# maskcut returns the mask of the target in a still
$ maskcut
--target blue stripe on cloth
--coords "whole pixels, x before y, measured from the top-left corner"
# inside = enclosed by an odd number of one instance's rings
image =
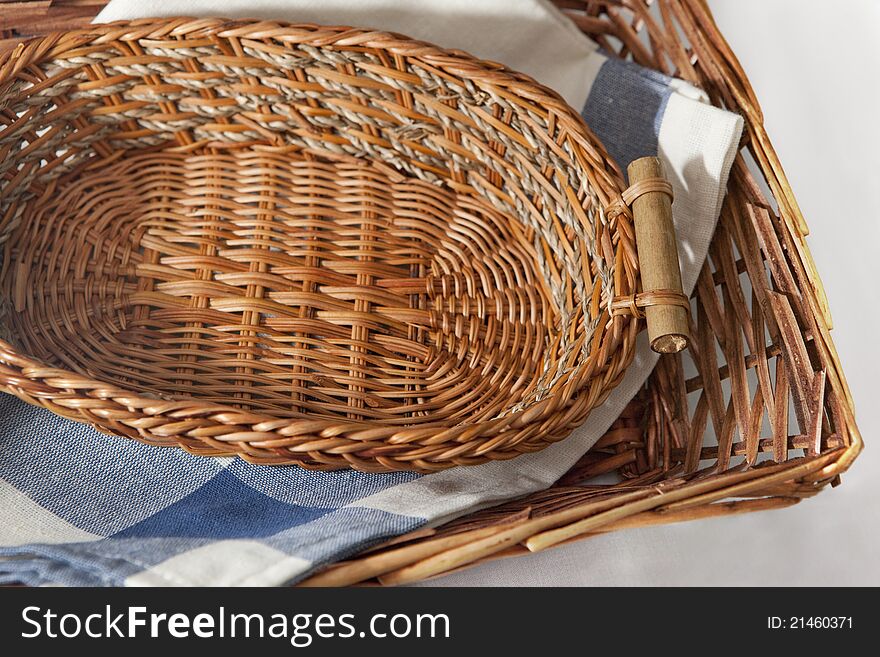
[[[165,511],[159,512],[153,526],[158,528],[156,535],[149,533],[147,525],[133,535],[127,533],[95,541],[54,545],[37,544],[21,548],[0,548],[0,557],[17,557],[13,560],[0,562],[0,583],[17,582],[34,585],[52,582],[73,586],[122,585],[128,577],[146,571],[171,558],[216,542],[219,538],[192,535],[161,535],[170,525]],[[270,536],[247,536],[283,553],[312,562],[312,569],[353,555],[381,541],[416,529],[425,523],[425,519],[399,515],[373,509],[350,507],[327,513],[316,519]],[[180,518],[180,509],[170,509],[171,522]],[[182,585],[186,583],[186,572],[181,572],[178,577]],[[303,572],[296,580],[309,574]],[[236,536],[228,533],[224,538]]]
[[[6,581],[17,581],[29,585],[52,583],[75,586],[80,585],[93,585],[116,586],[123,584],[126,578],[147,569],[150,563],[139,563],[138,555],[155,558],[163,555],[161,551],[153,551],[154,546],[148,541],[127,541],[128,545],[112,539],[103,539],[93,542],[68,543],[55,545],[35,544],[13,548],[0,548],[0,557],[12,557],[13,560],[0,562],[0,575]],[[168,551],[167,556],[179,553],[181,546],[177,545],[174,552]]]
[[[277,550],[309,560],[316,566],[346,558],[386,538],[399,535],[417,529],[426,523],[425,519],[361,507],[345,507],[311,522],[307,527],[291,529],[267,538],[264,542]]]
[[[658,137],[666,104],[673,90],[670,84],[671,78],[629,62],[610,57],[601,67],[592,86],[582,114],[586,122],[604,144],[609,154],[626,176],[626,167],[632,161],[642,156],[658,155]]]
[[[0,585],[13,584],[23,584],[29,586],[38,586],[50,584],[58,584],[68,586],[85,586],[90,587],[119,585],[108,577],[114,572],[94,564],[76,564],[67,559],[67,551],[58,555],[48,555],[44,558],[17,559],[4,562],[0,565]]]
[[[132,525],[189,494],[214,476],[223,466],[221,460],[195,457],[177,449],[158,449],[133,441],[107,436],[86,425],[67,420],[44,409],[29,405],[11,395],[1,394],[0,399],[0,477],[47,509],[74,525],[91,533],[106,536]]]
[[[310,522],[332,511],[331,509],[285,504],[255,490],[230,473],[223,471],[192,493],[155,514],[116,534],[119,538],[140,537],[146,538],[163,537],[193,537],[217,539],[232,538],[261,538]]]
[[[312,472],[293,467],[256,466],[238,459],[213,459],[193,456],[177,449],[160,449],[102,434],[90,427],[60,417],[9,395],[0,394],[0,477],[56,515],[75,526],[105,538],[96,541],[0,548],[0,569],[0,582],[20,582],[32,585],[51,583],[86,586],[123,584],[127,578],[178,555],[220,540],[242,538],[257,540],[281,552],[313,562],[314,567],[352,555],[377,542],[419,528],[426,519],[365,508],[339,508],[392,486],[420,477],[415,473],[368,474],[351,471]]]

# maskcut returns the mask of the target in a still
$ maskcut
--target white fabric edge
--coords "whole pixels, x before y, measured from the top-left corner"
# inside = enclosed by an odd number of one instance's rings
[[[668,99],[658,135],[658,152],[674,191],[673,217],[677,235],[684,291],[689,294],[693,290],[706,257],[725,195],[729,173],[739,147],[739,141],[743,126],[743,117],[707,104],[700,103],[674,93]]]
[[[284,553],[255,540],[230,539],[218,541],[178,554],[143,571],[130,576],[125,581],[125,586],[260,586],[277,585],[290,580],[310,569],[312,565],[310,561]]]

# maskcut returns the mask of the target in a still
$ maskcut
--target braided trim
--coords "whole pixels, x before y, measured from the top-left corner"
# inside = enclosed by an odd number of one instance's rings
[[[630,207],[637,198],[647,193],[654,192],[658,192],[666,194],[672,202],[674,198],[672,185],[666,180],[662,178],[649,178],[630,185],[620,196],[605,208],[606,215],[610,220],[622,214],[631,217]]]
[[[640,292],[634,295],[620,296],[613,298],[611,305],[611,316],[620,316],[631,315],[639,319],[643,318],[644,314],[641,309],[649,306],[668,305],[684,307],[690,313],[690,302],[688,297],[682,293],[668,289],[661,289],[645,292]]]

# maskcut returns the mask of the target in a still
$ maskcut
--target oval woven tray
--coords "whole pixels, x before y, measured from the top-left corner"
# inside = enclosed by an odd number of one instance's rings
[[[601,208],[620,197],[621,176],[577,114],[552,92],[498,65],[394,35],[347,28],[218,20],[170,19],[98,26],[32,41],[0,57],[0,335],[0,386],[8,392],[109,432],[207,455],[236,453],[253,462],[367,470],[434,470],[533,452],[569,434],[614,387],[632,356],[637,321],[609,312],[613,297],[635,293],[638,270],[629,215],[607,218]]]

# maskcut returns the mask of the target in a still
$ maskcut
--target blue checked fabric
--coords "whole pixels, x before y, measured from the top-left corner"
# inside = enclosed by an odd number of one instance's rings
[[[322,566],[349,557],[379,541],[549,486],[600,437],[648,375],[656,360],[644,343],[639,345],[636,361],[606,404],[593,412],[588,423],[568,439],[539,453],[508,461],[426,475],[408,473],[364,474],[351,471],[311,472],[292,467],[254,466],[236,458],[198,458],[179,450],[157,448],[102,434],[0,393],[0,583],[90,585],[278,585],[295,582]],[[674,209],[686,288],[692,289],[707,250],[742,125],[740,118],[707,105],[697,89],[637,66],[611,59],[594,50],[584,68],[582,86],[587,92],[582,114],[622,168],[636,157],[660,153],[676,190]]]

